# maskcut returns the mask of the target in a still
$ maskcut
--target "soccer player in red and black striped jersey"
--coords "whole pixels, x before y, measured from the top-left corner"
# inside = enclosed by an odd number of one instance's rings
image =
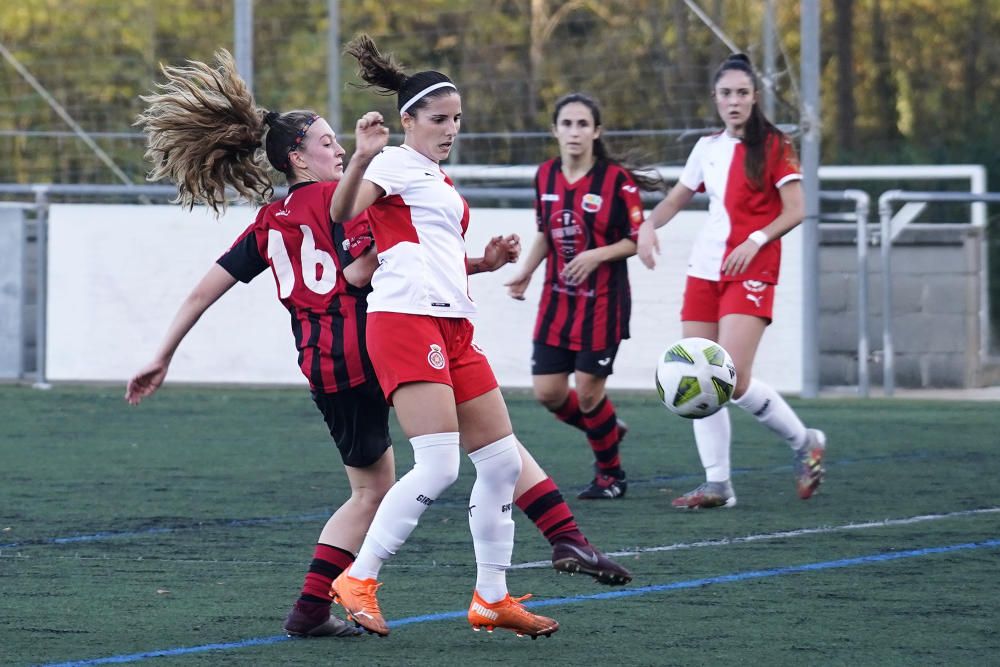
[[[227,207],[227,185],[252,202],[271,199],[271,177],[257,149],[264,146],[269,164],[287,177],[289,194],[262,207],[253,222],[209,270],[180,307],[154,359],[130,379],[125,398],[134,405],[160,388],[178,345],[203,313],[239,281],[248,282],[270,267],[280,300],[290,313],[300,365],[343,460],[353,495],[331,516],[321,532],[300,596],[285,622],[285,631],[294,636],[352,636],[360,631],[331,614],[330,582],[350,563],[382,498],[396,480],[386,404],[364,348],[368,283],[375,261],[372,236],[364,215],[334,229],[329,216],[332,197],[343,171],[344,151],[326,120],[311,111],[274,112],[258,108],[226,52],[219,52],[217,69],[194,61],[186,68],[164,68],[167,80],[158,93],[143,99],[150,104],[140,118],[148,139],[147,157],[155,166],[150,179],[168,178],[178,184],[181,204],[207,203],[219,214]]]
[[[521,300],[535,269],[546,260],[545,276],[535,329],[532,363],[533,385],[536,398],[560,420],[584,431],[596,460],[594,481],[577,496],[584,499],[623,498],[628,487],[618,448],[626,430],[605,390],[621,340],[628,338],[631,302],[626,259],[635,253],[637,229],[644,219],[639,189],[660,189],[660,179],[635,172],[610,155],[601,138],[601,118],[598,103],[589,96],[574,92],[556,101],[552,131],[559,143],[560,156],[541,164],[535,176],[537,236],[520,272],[507,284],[510,296]],[[570,387],[569,374],[574,374],[575,389]]]

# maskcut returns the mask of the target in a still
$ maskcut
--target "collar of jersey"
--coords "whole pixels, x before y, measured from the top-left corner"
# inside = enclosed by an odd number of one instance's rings
[[[317,183],[318,181],[311,180],[309,181],[302,181],[288,187],[288,192],[290,193],[296,190],[311,184]]]
[[[401,144],[399,147],[408,151],[419,158],[440,171],[440,164],[432,160],[415,149],[405,144]]]
[[[586,182],[589,188],[589,181],[599,161],[600,160],[596,160],[589,170],[582,176],[572,183],[571,184],[562,171],[562,162],[561,158],[557,158],[555,165],[554,165],[564,185],[566,190],[574,190],[582,185]]]

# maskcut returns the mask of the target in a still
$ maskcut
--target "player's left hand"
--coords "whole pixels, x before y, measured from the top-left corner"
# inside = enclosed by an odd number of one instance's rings
[[[483,262],[483,269],[489,271],[494,271],[509,263],[514,263],[518,260],[520,253],[520,240],[518,234],[511,234],[507,236],[497,236],[490,239],[484,251]]]
[[[726,258],[721,266],[723,275],[736,275],[745,271],[749,266],[751,262],[758,252],[760,248],[754,241],[748,239],[733,250]]]
[[[579,254],[564,267],[560,277],[566,284],[572,286],[580,284],[587,279],[592,272],[601,264],[601,259],[596,249],[593,249],[584,251]]]

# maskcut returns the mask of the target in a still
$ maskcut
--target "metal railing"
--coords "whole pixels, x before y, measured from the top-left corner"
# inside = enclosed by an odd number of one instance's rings
[[[47,326],[45,300],[47,273],[47,247],[48,207],[52,196],[134,196],[170,199],[176,196],[176,187],[167,185],[22,184],[0,184],[0,194],[31,195],[34,204],[20,203],[1,204],[33,209],[37,212],[36,277],[39,297],[36,315],[36,386],[47,387],[46,379],[45,340]],[[822,201],[854,201],[854,213],[824,214],[821,219],[852,221],[856,223],[858,323],[858,394],[868,398],[870,390],[869,358],[871,354],[867,323],[868,311],[868,258],[870,198],[864,191],[850,189],[841,191],[820,191]],[[894,223],[892,207],[893,202],[926,202],[973,203],[972,225],[985,225],[984,203],[1000,203],[1000,193],[922,192],[892,190],[881,194],[878,203],[881,237],[890,241],[882,244],[882,269],[884,277],[882,288],[883,313],[892,313],[890,252],[892,241],[915,214],[911,211]],[[461,186],[463,195],[472,200],[501,200],[513,203],[533,203],[534,193],[532,188]],[[890,317],[883,317],[884,374],[883,381],[886,396],[894,393],[894,348]],[[980,316],[982,342],[988,334],[988,300],[984,284]],[[523,177],[523,167],[496,167],[489,169],[491,176]],[[662,195],[646,193],[643,201],[656,202]],[[483,174],[473,172],[464,175],[474,181]],[[708,200],[704,195],[697,195],[694,201],[700,204]],[[276,195],[281,196],[286,188],[276,188]],[[976,181],[973,186],[977,189],[982,185]],[[981,356],[986,353],[984,348],[979,351]],[[984,265],[986,249],[983,245]]]
[[[1000,193],[923,192],[896,190],[890,190],[883,193],[878,199],[878,210],[880,218],[883,328],[883,387],[885,396],[893,396],[895,388],[895,354],[892,327],[891,253],[892,243],[899,234],[919,213],[923,206],[900,211],[900,215],[894,218],[892,205],[896,202],[903,202],[924,204],[931,203],[971,203],[974,207],[987,203],[1000,203]],[[986,281],[982,281],[980,293],[980,341],[979,360],[984,361],[988,353],[989,319],[989,302]],[[984,272],[988,264],[987,246],[984,242],[981,249],[981,267]],[[985,227],[985,215],[978,216],[973,214],[972,226]]]
[[[870,209],[870,197],[865,191],[850,189],[842,191],[820,191],[821,201],[854,201],[855,212],[820,216],[823,220],[855,220],[856,226],[857,271],[857,314],[858,336],[857,346],[858,362],[858,395],[865,398],[869,397],[870,383],[868,364],[870,352],[868,333],[868,274],[867,263],[869,238],[868,237],[868,221]]]

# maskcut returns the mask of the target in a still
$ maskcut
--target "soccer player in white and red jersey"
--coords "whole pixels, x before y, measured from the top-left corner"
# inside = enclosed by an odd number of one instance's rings
[[[569,517],[557,518],[565,505],[556,488],[515,437],[502,394],[487,359],[474,342],[470,318],[477,310],[468,293],[468,266],[464,237],[469,221],[469,207],[439,165],[449,154],[459,131],[462,108],[457,86],[443,74],[429,70],[408,75],[389,57],[382,56],[370,38],[364,34],[350,43],[345,51],[358,59],[361,79],[384,94],[395,94],[404,134],[403,145],[386,148],[388,133],[378,112],[366,113],[356,125],[357,147],[332,203],[331,219],[343,222],[367,209],[378,251],[379,267],[372,279],[373,293],[369,299],[368,348],[382,388],[414,450],[415,465],[386,495],[353,565],[333,582],[337,600],[360,625],[383,636],[389,632],[375,595],[381,565],[402,547],[423,513],[457,478],[462,447],[476,466],[476,478],[469,501],[469,518],[478,572],[467,619],[474,628],[506,628],[520,634],[549,636],[559,628],[557,621],[530,612],[508,593],[506,578],[513,547],[514,525],[510,515],[515,500],[532,517],[546,515],[553,531]],[[583,541],[554,544],[553,563],[559,568],[561,548],[569,569],[611,567],[606,558]]]
[[[640,227],[637,254],[646,266],[653,269],[659,248],[655,230],[670,221],[700,190],[710,197],[708,217],[691,253],[681,315],[683,336],[716,340],[731,354],[738,376],[732,401],[788,443],[793,451],[798,497],[808,500],[822,482],[826,438],[822,430],[807,428],[788,404],[772,387],[752,376],[753,359],[767,325],[771,322],[775,289],[779,276],[781,237],[803,221],[804,208],[799,165],[791,141],[765,117],[758,104],[759,84],[749,59],[741,53],[728,57],[714,74],[713,97],[725,131],[700,139],[690,154],[679,181]],[[713,415],[693,422],[696,445],[706,474],[706,483],[672,501],[677,508],[733,507],[737,500],[732,486],[730,457],[731,427],[726,407]]]
[[[365,338],[368,286],[377,263],[366,213],[342,225],[330,225],[332,196],[343,173],[344,152],[328,123],[313,111],[276,112],[258,108],[226,51],[219,51],[217,68],[193,60],[187,68],[164,68],[167,80],[158,94],[143,99],[151,104],[139,118],[149,141],[147,156],[155,165],[150,180],[166,178],[178,183],[181,204],[205,203],[219,213],[226,208],[228,185],[249,201],[270,200],[272,188],[269,172],[257,152],[263,143],[269,165],[284,175],[290,187],[287,196],[263,206],[250,226],[208,271],[179,308],[153,360],[130,379],[125,398],[134,405],[156,392],[163,383],[176,348],[205,311],[238,282],[248,282],[270,267],[280,300],[289,311],[301,369],[341,454],[353,495],[331,516],[321,533],[299,598],[284,623],[289,636],[351,636],[359,631],[330,614],[332,581],[352,562],[381,499],[396,479],[388,426],[388,407],[369,360]],[[517,502],[553,546],[553,567],[561,571],[583,572],[606,584],[627,584],[632,575],[588,544],[558,491],[526,450],[519,449],[524,461]],[[514,235],[491,239],[483,256],[469,260],[469,272],[493,271],[518,257],[519,245]]]
[[[621,340],[628,338],[632,304],[626,259],[635,254],[637,231],[644,217],[639,189],[662,190],[661,178],[637,172],[610,153],[603,140],[600,107],[592,97],[573,92],[556,101],[552,118],[552,132],[559,145],[559,156],[542,163],[535,176],[537,236],[518,273],[506,283],[510,297],[522,300],[534,272],[544,260],[546,268],[533,338],[532,372],[535,397],[560,420],[583,431],[595,458],[595,475],[592,483],[577,496],[582,499],[612,499],[625,497],[627,483],[618,448],[626,430],[605,390]],[[570,375],[574,376],[574,387],[569,386]]]

